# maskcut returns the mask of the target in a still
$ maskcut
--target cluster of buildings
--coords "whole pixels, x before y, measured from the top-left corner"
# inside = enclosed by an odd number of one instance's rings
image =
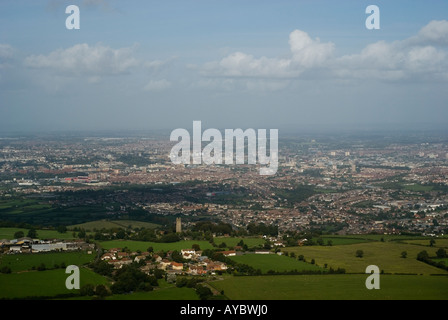
[[[94,250],[94,244],[83,242],[85,241],[62,241],[57,239],[49,240],[45,240],[35,239],[27,237],[20,238],[11,240],[5,239],[0,240],[0,252],[9,254],[30,253],[58,252],[63,252],[83,250],[90,254],[92,254]]]
[[[124,251],[120,248],[111,248],[101,256],[101,260],[113,265],[115,269],[120,269],[124,265],[128,265],[134,262],[139,262],[143,261],[144,265],[140,267],[141,271],[148,273],[154,269],[159,269],[163,270],[168,274],[178,274],[199,275],[214,274],[217,272],[222,272],[227,270],[227,265],[220,261],[215,261],[206,256],[202,256],[202,251],[197,251],[193,249],[182,249],[180,253],[185,262],[185,263],[173,261],[172,257],[173,251],[168,251],[165,257],[162,257],[155,253],[143,252],[130,252]],[[225,253],[225,255],[232,255],[232,253]]]

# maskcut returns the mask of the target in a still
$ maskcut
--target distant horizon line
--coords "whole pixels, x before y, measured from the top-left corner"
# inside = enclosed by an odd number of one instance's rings
[[[235,129],[278,129],[280,135],[299,134],[320,134],[343,133],[350,134],[363,133],[367,134],[384,133],[427,133],[431,132],[448,133],[448,124],[423,122],[415,123],[375,123],[367,124],[363,123],[355,124],[342,123],[338,124],[293,124],[277,126],[233,126],[235,127],[228,126],[224,127],[214,126],[217,130],[223,131],[230,128]],[[4,136],[31,135],[51,135],[55,134],[72,135],[91,135],[95,136],[103,134],[109,135],[126,134],[148,134],[167,135],[168,139],[173,128],[149,128],[145,129],[141,128],[76,128],[77,129],[69,128],[42,129],[36,128],[32,129],[0,130],[0,137]]]

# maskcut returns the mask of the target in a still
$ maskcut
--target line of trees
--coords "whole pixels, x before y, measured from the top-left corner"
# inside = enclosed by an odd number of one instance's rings
[[[439,259],[448,258],[448,256],[446,250],[442,248],[439,248],[436,253],[436,257],[430,257],[427,251],[425,250],[419,252],[417,256],[417,260],[441,269],[446,270],[448,271],[448,266],[443,262],[445,261],[435,261],[432,259]]]

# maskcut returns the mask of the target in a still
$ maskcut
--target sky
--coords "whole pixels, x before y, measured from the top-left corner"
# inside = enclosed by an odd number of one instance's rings
[[[361,128],[404,127],[446,127],[448,113],[448,0],[398,0],[390,1],[279,0],[183,0],[175,1],[121,0],[1,0],[0,8],[0,132],[79,130],[173,130],[180,127],[191,130],[193,121],[202,121],[202,128],[285,129],[353,127]],[[66,28],[66,7],[70,5],[78,5],[80,12],[80,30]],[[380,29],[368,29],[365,24],[371,13],[365,13],[369,4],[379,7]]]

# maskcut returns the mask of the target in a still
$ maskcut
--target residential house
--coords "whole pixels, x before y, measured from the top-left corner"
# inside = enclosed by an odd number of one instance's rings
[[[223,255],[227,257],[230,256],[234,256],[236,255],[236,251],[234,250],[231,250],[227,251],[221,251],[217,253],[222,253]]]
[[[140,256],[136,256],[134,259],[134,262],[138,262],[137,263],[141,261],[143,261],[147,258],[146,257],[142,255],[138,255]]]
[[[110,253],[106,253],[101,256],[101,260],[116,260],[116,258],[115,254],[108,252]]]

